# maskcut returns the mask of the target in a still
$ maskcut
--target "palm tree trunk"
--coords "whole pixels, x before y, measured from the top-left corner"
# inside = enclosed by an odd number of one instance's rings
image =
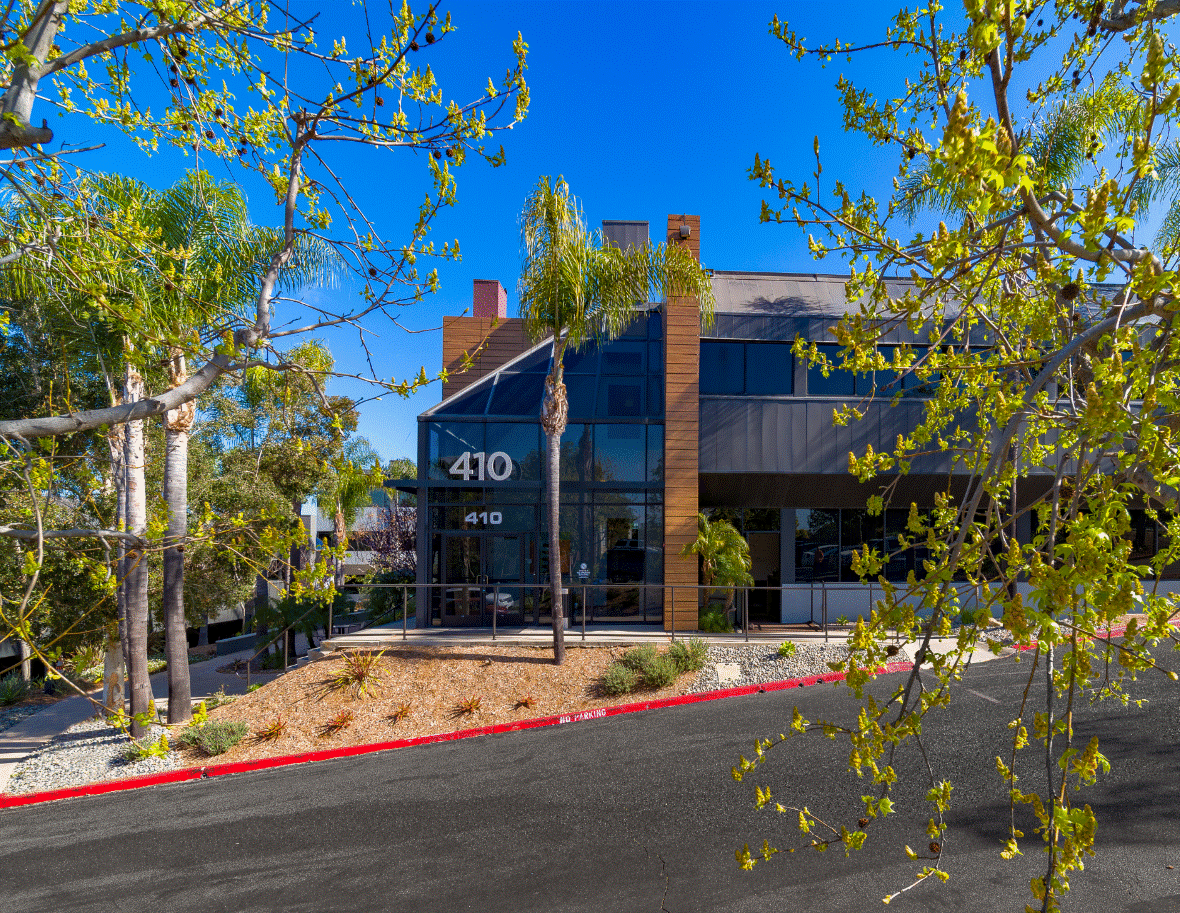
[[[120,539],[117,544],[115,569],[116,579],[116,620],[107,630],[105,640],[103,705],[108,716],[123,714],[125,707],[125,679],[128,661],[126,613],[125,564],[126,543]],[[125,425],[119,424],[110,428],[107,433],[110,467],[110,478],[116,494],[116,515],[113,528],[122,531],[126,525]]]
[[[137,715],[153,714],[155,709],[147,667],[148,589],[148,567],[146,553],[142,546],[136,545],[126,549],[126,605],[129,659],[128,667],[131,693],[132,737],[139,738],[148,732],[144,723],[136,719]],[[143,538],[147,532],[144,429],[142,420],[127,422],[125,460],[128,531]],[[131,367],[127,367],[124,402],[132,402],[143,398],[144,388],[142,377]]]
[[[547,442],[547,485],[549,532],[549,573],[551,593],[554,665],[563,665],[565,657],[564,632],[564,608],[562,598],[562,580],[560,542],[560,453],[561,438],[567,425],[568,405],[563,379],[562,359],[564,344],[555,338],[553,367],[546,381],[546,390],[541,419]]]
[[[168,723],[173,726],[191,720],[191,686],[187,658],[188,651],[184,602],[184,551],[187,532],[187,471],[188,441],[195,414],[195,402],[190,402],[165,414],[165,460],[163,485],[168,514],[168,527],[163,558],[163,599],[168,688]],[[169,369],[171,386],[177,386],[187,379],[184,354],[173,354]]]

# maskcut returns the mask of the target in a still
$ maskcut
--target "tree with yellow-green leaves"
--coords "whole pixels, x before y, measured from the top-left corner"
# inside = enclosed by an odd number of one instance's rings
[[[795,719],[783,738],[760,739],[754,760],[741,760],[733,777],[747,780],[797,739],[824,734],[848,741],[851,769],[874,785],[846,822],[824,825],[801,813],[802,847],[859,849],[894,804],[895,756],[901,745],[924,742],[923,721],[931,709],[951,704],[972,649],[1000,646],[982,621],[997,616],[1007,640],[1027,650],[1026,701],[1013,708],[1010,751],[992,760],[1014,809],[1002,854],[1008,860],[1040,843],[1029,910],[1056,911],[1093,844],[1098,821],[1076,792],[1109,768],[1099,743],[1076,738],[1073,715],[1081,700],[1133,700],[1135,675],[1174,674],[1176,599],[1156,586],[1165,568],[1180,558],[1180,371],[1180,276],[1174,231],[1148,228],[1149,206],[1173,196],[1180,55],[1167,36],[1180,3],[1063,2],[1056,5],[969,0],[951,10],[936,4],[899,13],[879,41],[857,47],[834,39],[813,46],[776,17],[770,30],[798,61],[887,53],[905,61],[904,85],[838,83],[845,125],[899,165],[894,198],[878,201],[823,173],[819,139],[811,176],[783,175],[759,154],[749,174],[765,191],[761,220],[801,227],[816,258],[840,257],[848,267],[848,314],[835,328],[843,367],[914,375],[934,391],[920,426],[888,452],[849,453],[850,472],[879,488],[868,508],[909,507],[892,499],[897,481],[924,452],[951,452],[964,485],[940,492],[928,517],[913,509],[899,550],[920,542],[931,551],[924,578],[893,585],[882,575],[884,556],[865,548],[852,566],[884,592],[869,620],[857,623],[845,672],[862,710],[844,721]],[[949,877],[944,861],[952,783],[931,776],[925,785],[932,815],[914,883],[897,891]],[[896,633],[915,642],[915,665],[884,702],[864,698],[865,685],[893,653]],[[1147,561],[1133,552],[1130,511],[1141,510],[1162,530],[1163,547]],[[896,347],[888,361],[876,344],[896,325],[921,333],[929,345]],[[960,587],[980,592],[977,624],[964,624],[943,648],[960,611]],[[911,220],[922,206],[938,209],[936,229],[916,231]],[[1036,816],[1036,834],[1024,835],[1014,823],[1025,806]],[[858,421],[860,410],[853,404],[833,416],[837,423]],[[787,807],[758,785],[757,806]],[[814,346],[797,343],[796,354],[823,363]],[[1104,635],[1134,612],[1122,640]],[[746,847],[737,857],[748,868],[761,860]]]
[[[0,637],[43,642],[30,620],[46,596],[39,574],[48,540],[60,547],[74,541],[99,572],[114,565],[118,543],[139,558],[164,544],[137,509],[134,528],[46,527],[45,520],[63,511],[56,479],[70,440],[112,429],[110,451],[139,452],[137,422],[159,416],[175,425],[220,379],[253,371],[299,377],[330,412],[322,375],[287,356],[320,330],[347,325],[365,333],[395,325],[399,313],[439,287],[435,263],[458,257],[458,241],[436,244],[429,236],[433,217],[456,201],[456,173],[470,157],[497,167],[505,157],[495,137],[527,114],[526,45],[521,36],[506,49],[507,73],[467,101],[448,99],[432,70],[455,28],[436,3],[374,6],[356,17],[359,31],[348,37],[318,34],[315,10],[262,0],[111,2],[17,0],[0,11],[0,186],[33,217],[2,222],[0,264],[34,273],[65,302],[70,328],[117,329],[128,369],[126,383],[109,384],[106,398],[90,396],[97,375],[120,377],[123,364],[111,365],[109,349],[87,349],[103,361],[59,360],[69,379],[29,399],[36,411],[0,414],[0,471],[20,496],[9,500],[0,522],[0,538],[19,545],[18,573],[0,595]],[[162,320],[144,288],[164,290],[173,315],[200,308],[204,285],[177,265],[189,260],[192,246],[155,237],[131,207],[107,207],[84,177],[94,136],[75,124],[123,130],[146,154],[170,147],[193,157],[199,167],[218,166],[272,190],[278,211],[261,267],[249,274],[246,299],[202,326]],[[406,153],[418,153],[425,166],[421,187],[402,180],[393,189],[413,196],[410,224],[390,232],[367,207],[367,196],[353,180]],[[306,309],[288,281],[300,274],[300,251],[326,246],[354,279],[360,293],[333,309]],[[367,377],[383,389],[405,394],[430,380],[421,371],[416,377]],[[145,368],[162,351],[177,368],[161,378]],[[60,132],[48,128],[49,113],[75,114]],[[130,448],[115,440],[125,427],[133,437]]]

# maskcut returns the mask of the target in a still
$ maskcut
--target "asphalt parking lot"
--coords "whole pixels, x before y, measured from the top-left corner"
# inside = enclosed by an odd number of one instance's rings
[[[881,897],[908,884],[917,866],[904,856],[904,845],[924,846],[927,817],[917,753],[910,750],[899,764],[907,780],[898,791],[899,812],[871,833],[867,848],[845,860],[841,852],[784,854],[750,872],[740,871],[733,852],[744,843],[788,846],[795,837],[791,821],[753,809],[753,782],[767,784],[784,804],[805,804],[820,817],[851,815],[866,784],[844,772],[848,747],[820,738],[782,751],[757,779],[736,785],[728,772],[740,753],[750,754],[755,736],[782,732],[796,702],[809,718],[849,713],[846,690],[827,685],[722,700],[535,730],[0,812],[4,906],[10,911],[156,909],[262,910],[689,911],[861,911],[881,908]],[[1180,689],[1155,674],[1137,684],[1144,709],[1106,704],[1080,713],[1077,736],[1099,735],[1115,769],[1084,795],[1099,816],[1098,854],[1075,879],[1066,910],[1099,913],[1171,913],[1180,909]],[[1028,665],[999,660],[970,670],[949,713],[939,713],[925,727],[937,775],[955,782],[946,861],[950,883],[920,885],[888,908],[921,911],[1020,911],[1029,900],[1028,881],[1043,865],[1030,821],[1024,820],[1026,856],[1008,864],[998,857],[1009,808],[994,766]]]

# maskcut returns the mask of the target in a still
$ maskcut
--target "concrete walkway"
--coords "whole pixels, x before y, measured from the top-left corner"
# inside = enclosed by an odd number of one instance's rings
[[[89,699],[76,695],[48,706],[43,710],[0,733],[0,794],[4,791],[11,773],[31,754],[72,726],[95,716],[98,708]],[[216,657],[189,666],[193,703],[209,698],[223,688],[226,695],[244,694],[247,689],[246,675],[217,673],[219,667],[239,659],[245,660],[254,654],[250,650]],[[165,715],[167,708],[167,672],[153,674],[150,678],[158,710]],[[251,683],[271,681],[280,673],[276,671],[251,675]],[[94,695],[101,703],[101,690]]]

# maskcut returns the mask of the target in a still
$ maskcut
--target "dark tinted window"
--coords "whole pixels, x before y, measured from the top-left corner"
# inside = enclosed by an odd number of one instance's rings
[[[565,378],[566,391],[570,417],[587,418],[592,418],[594,414],[596,386],[596,380],[594,374],[586,375],[573,374]]]
[[[744,344],[740,342],[722,342],[705,340],[701,342],[700,359],[700,393],[707,395],[737,395],[743,393],[744,381]]]
[[[619,374],[637,376],[645,372],[644,357],[647,347],[646,342],[635,342],[623,340],[611,343],[603,350],[601,370],[603,374]]]
[[[545,375],[534,373],[510,373],[500,375],[496,383],[488,413],[492,415],[517,415],[528,416],[539,415],[543,394]]]
[[[491,388],[490,383],[476,390],[461,394],[454,400],[438,410],[437,414],[452,415],[481,415],[485,412]]]
[[[852,373],[834,366],[830,371],[829,376],[825,378],[820,368],[815,365],[809,365],[807,373],[808,387],[808,395],[843,396],[851,396],[856,394],[856,376]],[[829,362],[840,364],[839,351],[840,347],[835,345],[819,345],[817,350],[828,358]]]
[[[487,423],[486,428],[485,448],[489,455],[499,452],[505,453],[511,461],[512,466],[509,478],[514,481],[533,481],[541,479],[540,425],[531,423]],[[493,468],[497,474],[502,474],[506,468],[501,457]]]
[[[429,478],[443,480],[460,480],[469,481],[471,473],[467,471],[468,479],[464,479],[462,470],[453,475],[448,471],[464,454],[484,451],[484,424],[480,422],[439,422],[430,424],[429,437]]]
[[[790,343],[747,343],[745,347],[745,394],[750,395],[776,395],[793,393],[793,358]]]
[[[646,383],[641,377],[634,380],[622,377],[604,376],[600,379],[597,414],[601,417],[633,417],[643,415],[643,393]]]
[[[568,374],[593,374],[597,372],[598,358],[598,350],[595,345],[590,344],[577,351],[567,349],[563,358],[563,371]]]
[[[646,466],[645,428],[641,425],[600,424],[595,431],[595,467],[600,481],[633,482],[644,482]]]

